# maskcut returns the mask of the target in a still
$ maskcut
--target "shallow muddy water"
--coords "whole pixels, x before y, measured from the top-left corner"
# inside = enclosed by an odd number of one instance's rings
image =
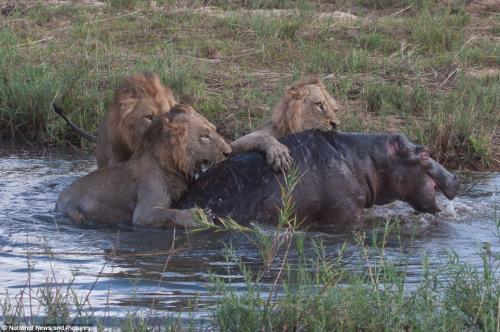
[[[186,318],[204,316],[217,299],[209,293],[211,275],[227,276],[235,286],[244,290],[243,278],[235,268],[228,270],[223,252],[229,242],[243,261],[254,267],[259,267],[260,256],[251,239],[245,234],[211,233],[186,235],[182,230],[156,230],[134,229],[125,226],[118,228],[101,228],[79,227],[72,225],[63,217],[54,212],[55,201],[59,192],[76,178],[96,168],[94,158],[56,154],[41,156],[28,153],[3,151],[0,155],[0,303],[8,296],[12,303],[24,303],[25,309],[36,316],[42,314],[36,302],[43,298],[40,291],[47,285],[69,285],[81,302],[88,298],[96,317],[116,317],[139,311],[167,314],[174,312]],[[386,255],[397,260],[403,257],[408,264],[407,272],[410,283],[418,281],[422,268],[422,256],[427,255],[432,265],[437,266],[446,259],[450,250],[455,251],[461,260],[478,266],[482,264],[478,253],[480,246],[491,245],[491,251],[500,252],[500,242],[494,221],[496,205],[500,206],[500,173],[462,173],[462,191],[454,201],[449,202],[442,195],[438,198],[443,211],[437,215],[415,214],[411,208],[400,202],[367,211],[368,225],[396,216],[403,220],[401,242],[394,240],[387,245]],[[353,242],[352,234],[328,234],[316,231],[306,233],[306,238],[323,239],[328,256],[333,259],[344,241]],[[359,254],[354,247],[343,256],[347,264]]]

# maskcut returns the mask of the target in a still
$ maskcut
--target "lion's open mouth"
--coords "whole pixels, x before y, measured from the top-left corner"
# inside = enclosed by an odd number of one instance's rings
[[[212,166],[213,162],[211,161],[206,160],[202,160],[196,163],[196,164],[194,176],[193,176],[195,180],[197,179],[203,174],[208,171],[208,169]]]
[[[337,129],[337,125],[333,122],[329,122],[324,124],[319,127],[320,130],[325,132],[330,131],[336,131]]]

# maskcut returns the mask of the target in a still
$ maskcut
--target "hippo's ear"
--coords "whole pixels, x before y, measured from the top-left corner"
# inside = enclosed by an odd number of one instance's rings
[[[389,141],[389,155],[393,156],[397,156],[405,158],[410,156],[412,152],[412,149],[409,142],[404,135],[400,134],[395,134],[390,136]]]
[[[417,158],[422,166],[426,167],[430,165],[430,152],[428,148],[424,146],[417,146],[415,149],[415,153],[417,157]]]
[[[399,134],[395,134],[390,137],[389,142],[389,155],[395,157],[395,156],[406,159],[408,161],[420,163],[423,166],[429,166],[430,153],[427,147],[420,145],[416,146],[407,140],[406,136]]]

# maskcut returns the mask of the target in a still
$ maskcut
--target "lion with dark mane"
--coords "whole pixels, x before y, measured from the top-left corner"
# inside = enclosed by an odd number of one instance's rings
[[[57,200],[56,209],[65,213],[75,222],[91,221],[101,223],[131,222],[135,225],[154,227],[178,225],[187,227],[195,225],[195,215],[199,209],[178,210],[171,207],[186,192],[189,181],[202,167],[204,162],[216,162],[225,158],[231,151],[230,147],[216,131],[215,126],[187,105],[179,104],[170,110],[166,115],[154,118],[152,123],[142,136],[135,138],[137,148],[128,161],[99,169],[77,180],[69,187],[62,191]],[[139,96],[141,92],[126,91],[132,96]]]
[[[287,88],[284,96],[274,109],[271,119],[255,131],[248,134],[230,143],[234,154],[252,150],[258,150],[266,152],[267,163],[277,171],[288,168],[291,160],[287,147],[280,143],[277,139],[287,135],[310,129],[315,129],[326,131],[335,129],[339,122],[335,114],[338,109],[338,103],[328,93],[324,85],[318,77],[310,77],[297,81]]]

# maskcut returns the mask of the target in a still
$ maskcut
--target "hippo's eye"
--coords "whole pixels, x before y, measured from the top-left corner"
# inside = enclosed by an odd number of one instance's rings
[[[317,102],[315,103],[314,103],[317,108],[318,106],[318,109],[322,112],[326,111],[325,110],[322,102]]]
[[[152,120],[153,118],[154,117],[150,114],[148,115],[146,115],[145,118],[149,120]]]

